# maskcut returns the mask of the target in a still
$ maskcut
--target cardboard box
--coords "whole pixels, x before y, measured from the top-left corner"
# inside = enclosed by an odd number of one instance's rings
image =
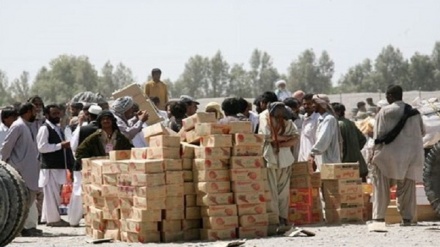
[[[180,220],[163,220],[163,221],[158,223],[159,226],[159,230],[162,232],[169,232],[173,231],[177,232],[178,231],[182,231],[182,225]]]
[[[307,162],[297,162],[292,165],[292,176],[307,175],[311,175],[314,173],[312,165]]]
[[[196,130],[189,130],[184,133],[185,135],[185,139],[187,143],[194,144],[199,144],[201,139],[201,136],[197,135],[195,131]]]
[[[246,215],[252,215],[261,214],[265,214],[267,210],[266,209],[266,203],[259,203],[257,204],[243,204],[237,205],[238,210],[238,214],[239,216]]]
[[[147,149],[146,147],[142,147],[140,148],[132,148],[131,151],[131,159],[134,160],[143,160],[147,159]]]
[[[184,170],[186,171],[183,171],[183,178],[184,182],[193,182],[194,180],[193,176],[193,172],[188,170]]]
[[[101,209],[105,207],[104,198],[102,197],[90,197],[90,206],[92,206],[96,208]]]
[[[165,174],[163,173],[156,173],[154,174],[132,174],[132,185],[135,186],[141,187],[142,186],[152,187],[156,186],[165,185]]]
[[[233,146],[232,151],[232,155],[235,156],[262,156],[263,152],[263,150],[262,146],[257,146],[251,145],[253,146]]]
[[[200,159],[208,159],[212,158],[225,159],[229,159],[229,158],[231,154],[231,150],[230,148],[220,147],[196,147],[198,148],[194,148],[194,150],[195,158]]]
[[[149,199],[141,197],[138,197],[134,196],[133,199],[133,203],[134,207],[141,209],[151,210],[160,209],[165,209],[166,207],[166,198],[168,197],[157,198],[153,198]]]
[[[197,205],[200,206],[206,206],[223,205],[234,204],[233,193],[216,193],[218,194],[213,194],[197,195]]]
[[[103,182],[103,176],[102,174],[100,175],[93,173],[92,173],[90,177],[90,179],[91,183],[97,185],[102,186]]]
[[[130,160],[129,163],[129,173],[135,174],[140,173],[145,173],[143,174],[152,173],[162,173],[164,170],[164,166],[165,160],[159,160]]]
[[[264,161],[262,157],[260,156],[232,156],[230,160],[232,170],[233,169],[253,168],[257,168],[261,169],[264,165]]]
[[[87,171],[86,170],[82,170],[81,172],[82,176],[82,182],[83,186],[85,184],[90,184],[91,182],[91,177],[92,173],[91,170]]]
[[[92,229],[92,238],[95,239],[103,239],[104,237],[104,232],[97,230]]]
[[[182,160],[182,170],[192,170],[193,168],[193,159],[189,159],[185,158],[183,159]]]
[[[147,121],[146,122],[147,125],[151,125],[162,122],[164,120],[162,116],[158,113],[158,109],[157,109],[152,101],[148,99],[138,97],[134,99],[137,104],[138,102],[139,108],[140,110],[145,111],[149,114],[149,117]]]
[[[121,198],[132,198],[134,196],[135,192],[135,187],[129,186],[118,186],[118,197]]]
[[[166,184],[167,190],[167,196],[178,196],[183,198],[185,190],[184,185],[182,184],[168,184],[167,186]]]
[[[254,204],[264,203],[267,201],[265,196],[265,192],[260,191],[260,192],[255,193],[243,192],[238,192],[234,193],[235,202],[237,205],[241,205]]]
[[[130,220],[121,220],[120,223],[121,227],[121,231],[125,232],[140,233],[147,233],[150,231],[158,231],[158,223],[156,222],[141,222]]]
[[[232,139],[231,135],[224,135],[216,134],[218,135],[214,135],[202,136],[200,139],[200,146],[205,147],[232,147]]]
[[[197,206],[197,195],[193,194],[189,195],[185,195],[184,197],[185,207],[192,207]]]
[[[105,220],[101,221],[92,221],[91,227],[96,230],[102,231],[109,230],[119,230],[120,226],[120,221],[118,220]]]
[[[105,197],[104,199],[103,197],[104,207],[111,210],[118,209],[119,207],[119,198],[117,197]]]
[[[133,207],[131,216],[132,220],[136,221],[147,222],[149,221],[158,222],[162,221],[162,210],[151,210],[141,209]]]
[[[171,231],[169,232],[161,232],[161,242],[166,243],[175,242],[179,242],[184,240],[184,232],[182,231]]]
[[[214,158],[211,158],[207,159],[194,159],[194,169],[197,170],[224,170],[229,169],[229,160],[227,159],[220,159]]]
[[[196,170],[194,171],[195,181],[200,182],[207,182],[226,181],[230,182],[230,174],[229,170]]]
[[[132,175],[130,174],[119,174],[117,175],[118,179],[118,186],[132,186]]]
[[[112,95],[114,99],[120,98],[125,96],[129,96],[133,98],[135,96],[139,95],[143,95],[143,92],[140,86],[134,83],[133,83],[112,93]]]
[[[228,134],[229,132],[230,126],[216,123],[199,123],[195,124],[195,131],[198,136],[205,136],[217,134]]]
[[[165,174],[166,185],[171,184],[178,184],[183,185],[184,181],[183,175],[183,171],[166,171]]]
[[[232,191],[237,193],[238,192],[264,192],[265,185],[264,181],[236,181],[232,182]]]
[[[198,229],[189,229],[184,231],[184,240],[185,242],[192,241],[200,240],[200,230]]]
[[[200,234],[201,240],[213,241],[222,240],[226,240],[235,239],[237,238],[236,227],[232,227],[228,229],[204,229],[200,230]]]
[[[182,120],[183,129],[187,131],[193,129],[197,123],[216,123],[217,121],[215,114],[215,113],[198,112],[193,115],[189,117]]]
[[[167,196],[166,199],[166,205],[165,209],[171,209],[180,208],[184,208],[184,200],[183,196]]]
[[[312,188],[321,188],[322,185],[321,176],[320,172],[314,172],[311,176],[311,184]]]
[[[201,213],[200,207],[186,207],[185,210],[185,219],[190,219],[188,220],[196,219],[200,219],[202,218]]]
[[[101,186],[102,192],[102,196],[105,197],[117,197],[118,195],[118,187],[114,185],[103,185]]]
[[[159,243],[161,239],[160,232],[158,231],[147,231],[145,232],[138,233],[126,232],[121,232],[121,239],[123,242],[134,243]]]
[[[295,188],[293,189],[300,188],[311,188],[312,186],[312,176],[307,174],[308,175],[295,175],[291,176],[290,184],[290,188]]]
[[[230,180],[233,181],[259,181],[263,180],[261,174],[261,169],[257,168],[244,168],[242,169],[232,169],[230,170],[231,176]]]
[[[128,165],[125,159],[120,161],[102,161],[101,172],[102,175],[107,174],[116,174],[127,173],[128,171]]]
[[[295,206],[300,206],[302,205],[309,206],[313,205],[313,198],[319,196],[319,189],[311,188],[301,188],[299,189],[291,189],[290,192],[290,205]]]
[[[194,183],[190,182],[185,182],[183,188],[184,186],[184,195],[195,195],[196,193]]]
[[[163,219],[168,220],[183,220],[184,218],[184,208],[174,208],[176,209],[163,210]]]
[[[148,159],[180,159],[180,148],[166,148],[154,147],[151,147],[147,148],[147,155]]]
[[[118,179],[118,175],[116,174],[103,174],[102,179],[103,184],[106,185],[112,185],[117,186]]]
[[[193,159],[195,156],[194,150],[195,152],[195,150],[198,146],[192,144],[184,143],[186,142],[181,142],[182,155],[180,156],[184,159]]]
[[[132,197],[130,198],[118,198],[119,206],[119,207],[121,210],[126,209],[131,210],[131,209],[133,206],[133,199]]]
[[[329,224],[337,223],[356,222],[363,221],[363,207],[359,207],[355,208],[337,209],[326,209],[325,211],[326,223]]]
[[[198,219],[194,220],[184,219],[186,220],[182,220],[182,230],[183,230],[198,229],[202,228],[202,224],[201,220]],[[200,207],[199,210],[200,212]]]
[[[351,179],[329,180],[322,180],[323,188],[323,194],[354,194],[359,193],[357,194],[362,194],[362,182],[361,178],[357,178],[355,179]]]
[[[110,161],[126,160],[130,159],[131,154],[131,150],[114,150],[109,152],[109,157]]]
[[[149,137],[159,135],[170,135],[170,130],[165,127],[160,123],[155,123],[157,124],[150,125],[142,129],[143,134],[146,139],[147,143]]]
[[[247,215],[239,216],[239,223],[241,227],[247,227],[264,226],[268,226],[269,224],[268,214],[264,213],[263,214],[251,215]]]
[[[102,187],[97,185],[91,184],[89,187],[90,191],[87,193],[91,196],[94,197],[102,197]]]
[[[125,220],[132,219],[133,215],[133,211],[130,207],[129,209],[127,208],[121,208],[120,211],[121,220]],[[139,221],[138,219],[137,221]]]
[[[358,207],[362,207],[364,204],[363,194],[356,193],[358,194],[342,194],[324,195],[325,207],[329,209],[345,208]]]
[[[234,122],[229,122],[228,125],[230,129],[229,130],[229,134],[236,134],[240,133],[245,134],[251,134],[253,133],[252,128],[252,123],[249,121],[238,121]]]
[[[258,146],[262,148],[263,145],[265,140],[265,136],[264,135],[256,134],[249,134],[237,133],[239,134],[234,134],[234,145],[239,146]]]
[[[229,205],[225,205],[211,206],[202,207],[200,211],[201,211],[201,215],[204,217],[208,217],[227,216],[237,216],[237,205],[233,204]]]
[[[140,187],[135,187],[134,194],[134,196],[148,198],[146,199],[159,198],[166,197],[168,192],[167,187],[166,185],[161,185],[159,186],[152,186],[148,187],[144,186]]]
[[[181,171],[183,167],[182,166],[182,160],[180,159],[164,159],[163,162],[164,171]]]
[[[158,136],[153,136],[149,138],[149,143],[148,141],[149,147],[179,147],[180,149],[180,138],[177,136],[157,135]]]
[[[359,164],[357,163],[337,163],[333,164],[322,164],[320,170],[322,179],[355,179],[359,178]]]
[[[312,223],[312,219],[311,212],[312,214],[311,208],[312,207],[308,206],[300,205],[302,206],[297,206],[289,208],[288,218],[289,222],[299,225],[311,224]]]
[[[268,227],[266,226],[258,226],[254,227],[239,227],[238,230],[238,237],[242,239],[246,239],[263,238],[268,236]]]
[[[203,224],[204,228],[211,229],[224,229],[237,228],[239,224],[238,223],[238,217],[236,216],[219,216],[217,217],[203,217]]]
[[[318,223],[322,223],[324,219],[323,216],[323,214],[322,209],[312,209],[311,214],[311,223],[314,224]]]
[[[104,208],[102,211],[104,221],[105,220],[119,220],[120,218],[120,209],[115,209],[109,210],[111,209]]]
[[[231,191],[231,189],[230,182],[198,182],[197,185],[196,192],[199,193],[201,192],[206,193],[227,193]]]

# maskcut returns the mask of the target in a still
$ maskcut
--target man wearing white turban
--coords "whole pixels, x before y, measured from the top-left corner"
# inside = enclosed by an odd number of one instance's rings
[[[148,119],[148,113],[145,111],[141,111],[136,117],[137,120],[130,124],[128,120],[134,117],[133,106],[134,103],[132,97],[128,96],[124,96],[115,100],[111,106],[111,110],[117,120],[117,125],[122,134],[124,134],[131,141],[142,129],[144,124]]]
[[[285,99],[289,97],[291,97],[292,93],[288,90],[286,88],[286,81],[284,80],[280,80],[275,83],[276,88],[275,93],[277,96],[279,101],[283,101]]]

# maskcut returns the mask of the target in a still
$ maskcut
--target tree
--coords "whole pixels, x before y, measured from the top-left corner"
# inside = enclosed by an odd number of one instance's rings
[[[372,78],[372,65],[370,59],[365,59],[362,63],[350,68],[346,74],[342,76],[338,83],[340,87],[340,92],[375,92],[376,89],[374,88]]]
[[[383,49],[376,59],[375,64],[375,70],[373,78],[374,82],[374,86],[378,89],[385,91],[388,86],[394,84],[401,85],[405,90],[409,90],[414,89],[410,82],[408,72],[409,65],[407,60],[403,58],[403,56],[399,49],[395,49],[393,46],[389,45]]]
[[[251,70],[249,73],[250,78],[252,87],[252,95],[254,96],[262,94],[265,91],[274,91],[274,82],[280,78],[278,71],[273,66],[272,59],[268,53],[255,49],[251,55],[250,64]]]
[[[23,71],[19,79],[15,79],[12,83],[10,89],[11,92],[14,100],[16,101],[14,102],[26,102],[29,98],[31,95],[30,96],[29,78],[29,74],[27,71]]]
[[[409,75],[412,86],[413,89],[420,88],[423,90],[436,90],[440,89],[440,84],[435,82],[434,78],[435,74],[435,68],[429,56],[420,54],[416,52],[410,59],[411,62],[409,68]]]
[[[209,61],[207,68],[207,84],[205,90],[207,97],[221,97],[226,95],[226,88],[228,83],[229,77],[229,64],[224,60],[222,55],[219,50]]]
[[[252,87],[252,82],[248,72],[245,70],[243,64],[234,64],[231,69],[230,72],[230,79],[227,91],[227,95],[247,98],[253,96],[253,94],[252,90],[250,90]]]
[[[197,98],[203,98],[206,94],[209,89],[207,79],[207,64],[209,63],[209,59],[203,57],[199,55],[195,55],[197,56],[191,57],[185,65],[184,71],[176,83],[183,89],[180,92],[181,95],[188,95]]]
[[[113,65],[109,62],[111,61],[107,61],[101,70],[101,76],[99,77],[98,84],[97,88],[99,92],[108,97],[112,95],[110,94],[115,91],[115,82],[113,72]]]
[[[434,82],[437,86],[438,85],[440,84],[440,42],[436,42],[431,56],[431,60],[434,67],[435,68],[434,73]]]
[[[113,74],[115,90],[122,88],[135,82],[133,74],[130,68],[126,67],[123,63],[119,63],[116,67],[116,68]]]
[[[6,104],[10,104],[14,103],[11,97],[11,95],[9,91],[9,82],[6,73],[1,70],[0,71],[0,106],[5,106]]]

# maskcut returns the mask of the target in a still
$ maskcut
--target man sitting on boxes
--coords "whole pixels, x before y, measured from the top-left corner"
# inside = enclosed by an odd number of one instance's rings
[[[117,121],[117,125],[122,134],[124,134],[131,141],[138,133],[142,131],[143,125],[148,119],[149,114],[145,111],[140,111],[137,116],[137,121],[132,121],[134,122],[130,124],[128,120],[134,118],[133,109],[133,105],[134,103],[132,97],[128,96],[124,96],[115,100],[111,106],[111,110],[115,117]]]

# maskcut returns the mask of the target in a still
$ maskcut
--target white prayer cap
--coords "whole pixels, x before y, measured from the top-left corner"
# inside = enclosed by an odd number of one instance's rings
[[[275,84],[276,87],[278,87],[283,84],[286,85],[286,81],[284,80],[278,80]]]
[[[96,105],[91,105],[88,110],[89,113],[94,115],[98,115],[102,112],[102,108],[100,106]]]

